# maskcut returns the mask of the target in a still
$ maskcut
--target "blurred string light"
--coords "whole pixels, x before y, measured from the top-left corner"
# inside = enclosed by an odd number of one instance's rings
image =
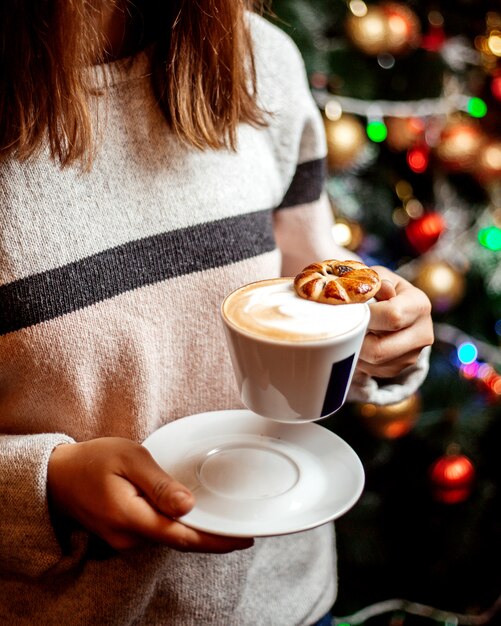
[[[349,10],[357,17],[362,17],[366,15],[368,11],[368,7],[367,7],[366,3],[361,0],[351,0],[348,4]]]
[[[487,106],[485,102],[481,98],[477,97],[471,97],[468,101],[466,105],[466,111],[473,117],[477,118],[481,118],[485,116],[487,112]]]
[[[491,33],[487,39],[487,46],[490,52],[497,57],[501,57],[501,32],[495,32]]]
[[[489,226],[480,230],[478,234],[478,240],[481,245],[486,248],[492,251],[497,251],[501,250],[501,229],[495,226]]]
[[[340,120],[346,114],[366,119],[366,134],[373,143],[383,143],[388,137],[388,127],[385,120],[398,119],[414,120],[414,124],[423,132],[425,118],[437,118],[450,119],[450,116],[458,112],[467,113],[470,117],[478,119],[486,115],[487,107],[484,101],[479,98],[462,95],[450,96],[434,99],[425,99],[414,101],[388,101],[382,100],[370,101],[341,96],[333,96],[323,89],[317,90],[313,89],[314,93],[319,108],[323,109],[325,116],[332,121]],[[407,155],[407,162],[411,170],[415,173],[423,173],[429,165],[429,146],[425,139],[417,145],[409,148]],[[455,131],[457,136],[454,144],[460,151],[464,151],[468,135],[459,135],[459,123]],[[495,161],[495,167],[499,166],[500,156],[496,150],[500,147],[495,144],[488,156],[484,157]]]
[[[487,25],[486,34],[475,38],[475,48],[485,55],[501,58],[501,17],[496,12],[489,12],[486,19]]]
[[[475,118],[485,117],[487,110],[487,106],[484,100],[478,97],[451,91],[438,98],[430,98],[411,101],[372,101],[342,96],[334,96],[326,91],[327,80],[323,85],[313,89],[318,104],[323,110],[336,110],[339,117],[343,112],[367,118],[367,135],[375,144],[384,141],[387,136],[387,129],[383,118],[421,118],[447,116],[457,112],[464,112]],[[413,47],[418,46],[419,40],[413,13],[395,4],[378,5],[368,4],[362,0],[349,0],[346,2],[348,13],[348,31],[351,25],[357,24],[359,39],[370,48],[370,37],[374,39],[374,49],[365,50],[368,54],[374,53],[380,67],[388,70],[394,67],[402,40]],[[476,50],[472,50],[462,42],[451,38],[449,51],[446,45],[440,47],[446,61],[448,56],[457,57],[458,55],[469,64],[480,64],[482,51],[488,50],[492,54],[501,53],[501,31],[497,27],[497,21],[487,20],[487,35],[476,40]],[[429,11],[428,20],[431,28],[442,29],[443,23],[443,16],[438,11]],[[414,171],[419,172],[424,170],[423,154],[412,154],[414,162],[419,162]],[[388,44],[393,35],[396,51],[375,45],[380,39]],[[501,92],[501,76],[498,81],[493,77],[492,87],[493,93]],[[379,112],[379,119],[372,119],[371,111],[375,106]]]
[[[383,112],[377,103],[371,102],[368,107],[366,113],[367,120],[366,133],[370,140],[376,143],[381,143],[387,138],[388,132],[386,125],[383,119]]]
[[[477,359],[478,355],[478,350],[474,343],[468,341],[460,344],[457,349],[457,356],[461,364],[465,365],[473,363]]]
[[[429,149],[427,145],[419,145],[409,149],[406,156],[406,160],[409,167],[414,173],[420,174],[425,172],[428,166],[429,162]]]
[[[338,119],[345,113],[362,117],[367,119],[366,131],[369,138],[375,142],[382,142],[387,138],[388,130],[383,118],[422,119],[427,118],[442,117],[446,118],[454,113],[463,112],[474,118],[480,118],[485,116],[487,112],[487,106],[481,98],[461,95],[432,99],[425,99],[413,101],[388,101],[382,100],[370,101],[342,96],[333,96],[322,90],[314,90],[315,99],[319,107],[324,110],[325,115],[332,120]],[[421,161],[424,155],[420,155]]]
[[[325,110],[326,106],[340,108],[342,112],[350,113],[369,118],[372,110],[376,107],[382,117],[396,117],[400,118],[419,117],[423,118],[441,116],[446,116],[459,111],[472,115],[471,110],[479,113],[487,108],[483,100],[469,95],[452,93],[439,98],[426,98],[418,100],[393,101],[385,100],[365,100],[349,97],[330,94],[324,90],[313,90],[318,105]]]
[[[377,61],[379,66],[384,69],[390,69],[395,66],[396,60],[395,58],[392,54],[388,53],[382,53],[377,56]]]
[[[488,363],[473,361],[472,363],[463,365],[460,368],[460,372],[463,377],[468,380],[476,380],[484,385],[484,386],[498,401],[501,394],[501,377],[494,367]]]
[[[385,141],[388,133],[386,125],[382,119],[373,119],[368,121],[366,129],[367,135],[372,142],[379,143]]]
[[[408,225],[412,219],[418,219],[422,217],[424,213],[424,206],[418,199],[414,197],[414,192],[410,183],[405,180],[399,180],[395,186],[395,193],[403,205],[393,210],[392,219],[396,226],[404,227]]]
[[[451,358],[454,364],[458,367],[460,375],[467,380],[475,380],[482,385],[490,393],[492,398],[499,402],[501,395],[501,377],[495,366],[501,364],[501,350],[482,341],[468,336],[451,325],[436,323],[434,327],[435,336],[437,340],[451,345],[455,348]],[[501,333],[501,320],[497,320],[496,327]]]

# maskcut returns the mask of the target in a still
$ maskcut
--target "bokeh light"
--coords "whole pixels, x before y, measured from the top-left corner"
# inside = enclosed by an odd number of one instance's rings
[[[478,355],[478,349],[473,343],[469,342],[464,342],[458,346],[457,351],[457,355],[460,362],[465,365],[473,363],[477,359]]]
[[[467,105],[467,111],[471,116],[476,118],[480,118],[485,116],[487,112],[487,106],[485,102],[480,98],[476,97],[469,98]]]
[[[366,130],[368,136],[370,140],[376,143],[381,143],[386,139],[387,135],[387,128],[383,121],[373,120],[368,122]]]
[[[501,229],[494,226],[492,226],[481,229],[478,234],[478,239],[481,245],[493,251],[501,250]]]

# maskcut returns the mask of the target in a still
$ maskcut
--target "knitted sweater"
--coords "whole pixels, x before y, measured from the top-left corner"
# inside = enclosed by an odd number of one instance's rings
[[[94,169],[83,174],[78,167],[61,169],[45,153],[25,164],[14,160],[0,164],[0,496],[0,623],[18,624],[129,625],[305,626],[320,618],[333,604],[336,592],[335,549],[332,523],[296,535],[258,539],[253,548],[224,555],[186,554],[156,544],[130,554],[115,553],[95,537],[76,527],[70,535],[58,535],[51,522],[46,490],[47,459],[58,444],[116,435],[140,442],[161,425],[194,413],[241,407],[219,320],[219,304],[229,291],[246,282],[296,272],[310,262],[340,254],[331,240],[331,211],[322,190],[325,149],[322,123],[309,92],[299,53],[284,34],[260,18],[252,16],[260,101],[272,114],[268,128],[240,127],[237,151],[196,151],[180,143],[167,128],[150,88],[147,55],[101,67],[94,76],[102,90],[93,100],[98,146]],[[413,391],[422,378],[423,367],[412,383],[398,386],[400,395]],[[377,390],[372,380],[357,395],[368,400]]]

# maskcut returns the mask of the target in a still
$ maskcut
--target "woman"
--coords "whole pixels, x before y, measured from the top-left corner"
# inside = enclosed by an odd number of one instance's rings
[[[336,585],[333,528],[328,524],[301,534],[255,540],[226,538],[192,530],[177,520],[195,505],[188,488],[166,475],[140,444],[155,428],[189,414],[240,407],[218,316],[223,295],[243,283],[282,274],[292,275],[314,260],[349,256],[330,240],[330,210],[322,187],[325,146],[321,120],[310,96],[300,55],[285,35],[248,10],[245,0],[208,0],[204,3],[61,0],[51,3],[22,0],[0,5],[2,85],[0,91],[0,494],[2,513],[0,520],[1,621],[14,624],[124,624],[310,625],[321,619],[334,602]],[[432,340],[430,305],[424,294],[388,270],[377,268],[386,280],[372,307],[371,331],[364,344],[351,398],[393,402],[415,390],[426,374],[426,347]]]

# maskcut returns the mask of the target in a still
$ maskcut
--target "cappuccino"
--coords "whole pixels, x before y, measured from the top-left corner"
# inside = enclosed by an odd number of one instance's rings
[[[241,399],[245,406],[259,415],[283,422],[303,422],[321,419],[337,411],[344,403],[358,358],[370,317],[368,303],[334,305],[308,301],[296,294],[292,277],[259,281],[243,286],[227,296],[222,305],[221,312],[230,355]]]
[[[340,305],[323,304],[301,298],[296,294],[292,278],[276,278],[248,284],[231,293],[223,303],[222,312],[227,321],[243,332],[271,340],[298,342],[323,340],[345,334],[362,324],[366,316],[366,307],[360,304]]]

